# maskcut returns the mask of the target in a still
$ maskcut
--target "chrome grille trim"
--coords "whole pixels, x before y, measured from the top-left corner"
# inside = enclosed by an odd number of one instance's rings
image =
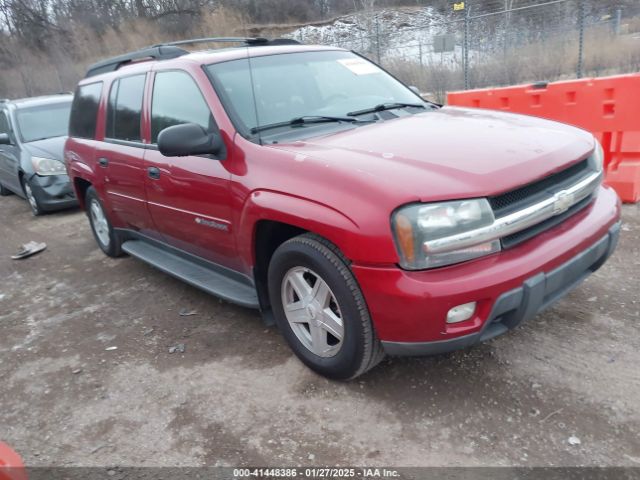
[[[470,231],[444,238],[427,241],[423,245],[427,254],[445,253],[479,245],[511,235],[526,229],[562,213],[594,193],[604,179],[602,171],[592,173],[573,185],[531,206],[494,220],[493,224]]]

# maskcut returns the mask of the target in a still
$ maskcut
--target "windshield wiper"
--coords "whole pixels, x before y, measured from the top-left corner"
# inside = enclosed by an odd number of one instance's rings
[[[386,103],[380,104],[370,108],[351,112],[347,113],[348,116],[357,116],[366,114],[380,112],[400,108],[409,108],[409,107],[426,109],[426,106],[424,104],[410,103],[405,103],[396,102],[392,103]]]
[[[290,126],[299,126],[307,124],[337,122],[362,123],[368,123],[368,121],[359,120],[351,116],[303,116],[299,117],[296,117],[288,121],[269,124],[258,126],[251,128],[251,133],[254,134],[267,130]]]

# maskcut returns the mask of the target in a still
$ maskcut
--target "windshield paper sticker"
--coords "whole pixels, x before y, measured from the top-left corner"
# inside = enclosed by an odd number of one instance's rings
[[[371,74],[380,73],[380,69],[375,65],[362,59],[358,58],[349,58],[347,59],[341,59],[337,61],[356,75],[367,75]]]

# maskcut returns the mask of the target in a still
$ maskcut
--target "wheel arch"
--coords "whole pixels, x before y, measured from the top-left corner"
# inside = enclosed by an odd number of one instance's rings
[[[76,197],[80,207],[82,210],[86,211],[85,197],[88,190],[92,185],[91,182],[81,177],[75,177],[73,181],[73,186],[76,193]]]
[[[267,275],[270,260],[278,246],[291,238],[306,233],[313,233],[322,237],[337,246],[347,259],[356,254],[354,247],[359,230],[355,222],[340,212],[327,206],[310,200],[270,191],[259,191],[252,194],[243,209],[239,229],[237,233],[239,251],[246,264],[246,268],[253,274],[263,314],[270,309],[267,287]]]

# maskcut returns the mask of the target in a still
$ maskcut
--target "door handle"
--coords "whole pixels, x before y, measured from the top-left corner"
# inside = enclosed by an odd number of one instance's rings
[[[161,173],[159,168],[155,167],[149,167],[147,170],[149,178],[156,180],[160,178]]]
[[[105,168],[107,167],[109,162],[107,158],[103,157],[99,158],[98,162],[100,166],[100,167]]]

